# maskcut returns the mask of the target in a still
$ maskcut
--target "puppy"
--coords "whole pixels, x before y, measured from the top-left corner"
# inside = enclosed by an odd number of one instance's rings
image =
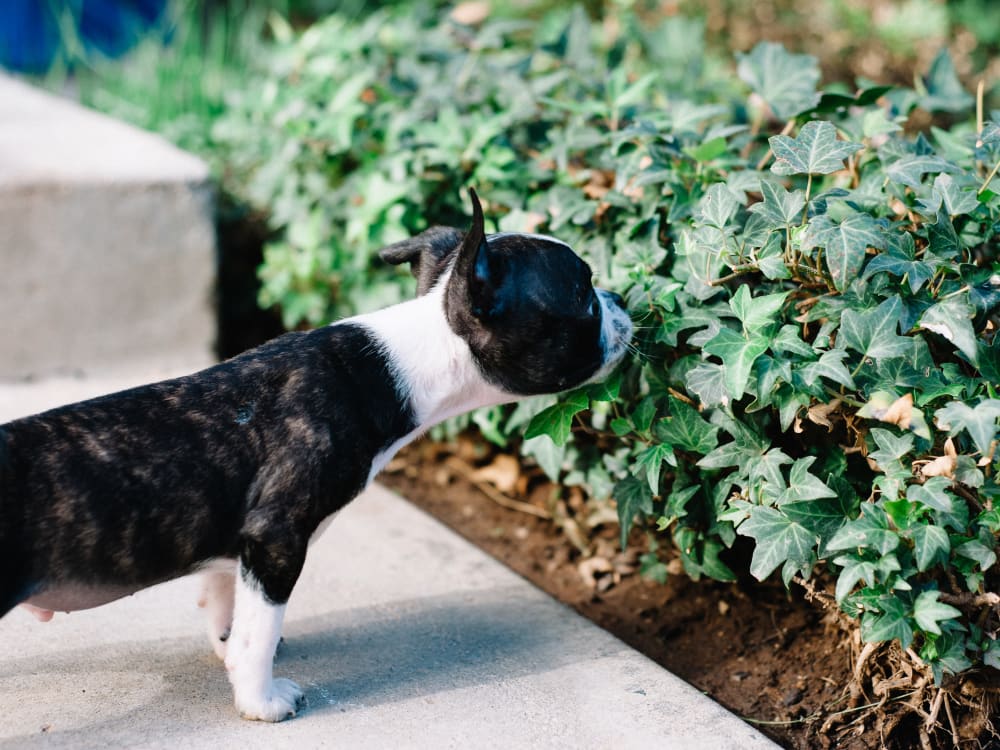
[[[547,236],[505,233],[485,236],[482,208],[471,190],[474,214],[469,232],[439,227],[382,250],[381,257],[392,264],[410,263],[419,283],[416,299],[308,332],[292,332],[205,371],[62,407],[0,426],[0,617],[20,603],[44,621],[54,612],[91,608],[196,570],[204,573],[203,597],[212,647],[227,667],[237,709],[244,718],[274,722],[294,715],[304,695],[293,681],[272,677],[272,663],[286,605],[304,563],[310,539],[367,485],[399,448],[441,420],[479,407],[510,402],[527,395],[557,392],[605,377],[623,357],[632,331],[621,297],[592,286],[590,269],[566,244]]]

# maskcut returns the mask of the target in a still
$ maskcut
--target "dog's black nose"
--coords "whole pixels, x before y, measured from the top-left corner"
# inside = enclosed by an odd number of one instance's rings
[[[609,295],[616,305],[623,310],[627,309],[626,303],[624,299],[620,294],[613,292],[609,292]]]

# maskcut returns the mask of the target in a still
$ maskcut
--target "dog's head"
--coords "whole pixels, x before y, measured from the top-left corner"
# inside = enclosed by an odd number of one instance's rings
[[[390,264],[409,262],[418,282],[419,295],[443,285],[444,310],[451,329],[466,341],[484,378],[513,394],[526,395],[557,392],[606,376],[623,357],[633,329],[621,296],[593,287],[590,267],[563,242],[547,236],[515,233],[485,234],[483,213],[475,192],[470,190],[473,203],[473,224],[467,233],[452,228],[436,227],[382,250],[380,256]]]

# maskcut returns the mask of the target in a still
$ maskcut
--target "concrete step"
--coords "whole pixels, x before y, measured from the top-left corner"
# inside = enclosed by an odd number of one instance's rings
[[[211,362],[217,332],[213,299],[216,269],[213,193],[205,164],[156,137],[0,74],[0,380],[109,371],[150,366],[195,367]]]
[[[290,602],[274,674],[299,681],[309,702],[299,717],[273,726],[238,719],[224,669],[209,649],[201,613],[195,606],[199,585],[195,576],[167,583],[97,609],[58,615],[42,624],[19,608],[0,621],[0,750],[51,748],[285,748],[387,749],[392,750],[587,748],[698,750],[761,750],[778,746],[700,692],[541,591],[398,496],[376,484],[343,511],[310,550],[306,566]],[[27,386],[0,386],[0,422],[55,405],[80,394],[93,395],[131,384],[135,377],[113,380],[48,381]]]

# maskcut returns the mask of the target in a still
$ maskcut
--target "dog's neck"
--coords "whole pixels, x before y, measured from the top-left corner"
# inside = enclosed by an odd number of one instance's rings
[[[379,338],[400,391],[400,398],[409,403],[418,426],[414,434],[419,434],[447,418],[482,407],[513,401],[515,396],[487,382],[477,367],[467,343],[451,329],[445,315],[444,300],[447,278],[443,278],[426,294],[411,300],[385,309],[355,317],[349,320],[364,325]]]

